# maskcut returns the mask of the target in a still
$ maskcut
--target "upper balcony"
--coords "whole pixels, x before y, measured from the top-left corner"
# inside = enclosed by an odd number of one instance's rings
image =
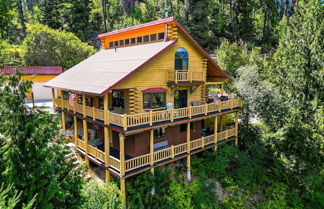
[[[110,125],[115,128],[126,131],[130,131],[135,129],[144,128],[185,120],[196,119],[203,117],[208,117],[215,114],[225,114],[242,107],[242,99],[229,99],[226,101],[219,101],[212,103],[186,107],[182,108],[174,109],[175,108],[164,110],[152,111],[135,114],[120,114],[109,111],[110,110],[105,111],[101,109],[95,108],[94,106],[90,107],[85,104],[78,104],[76,101],[72,107],[68,100],[64,100],[61,96],[61,98],[54,98],[53,103],[56,107],[77,113],[89,118],[95,121],[101,122],[107,125]]]
[[[206,77],[204,72],[202,71],[203,72],[187,71],[183,71],[175,70],[173,71],[169,71],[168,74],[168,85],[172,85],[191,84],[195,84],[199,85],[200,84],[204,84],[205,80]]]

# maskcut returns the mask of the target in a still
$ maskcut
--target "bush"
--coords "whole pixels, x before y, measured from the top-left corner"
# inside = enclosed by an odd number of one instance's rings
[[[121,193],[116,184],[112,183],[108,183],[101,185],[97,182],[94,180],[90,180],[85,186],[85,187],[82,192],[85,200],[85,202],[82,208],[89,209],[111,209],[124,208],[124,204],[122,200]]]

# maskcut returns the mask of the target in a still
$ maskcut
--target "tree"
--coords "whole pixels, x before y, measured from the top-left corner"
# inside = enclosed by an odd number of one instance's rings
[[[14,45],[10,45],[7,41],[3,40],[1,41],[0,39],[0,68],[1,68],[8,65],[18,65],[18,66],[23,64],[23,61],[20,55],[20,53],[23,51],[18,46]]]
[[[232,45],[228,40],[224,39],[221,44],[219,48],[216,52],[217,53],[217,57],[216,59],[217,61],[224,71],[228,73],[232,78],[236,78],[237,76],[237,72],[236,74],[237,69],[241,66],[243,66],[248,63],[248,53],[246,49],[245,49],[241,46],[243,43],[241,42],[241,45],[234,43]]]
[[[27,32],[28,33],[23,43],[23,48],[24,50],[22,56],[24,60],[26,65],[32,65],[55,66],[61,66],[67,69],[77,64],[85,59],[91,55],[95,53],[94,48],[83,42],[73,34],[67,32],[51,29],[49,27],[39,24],[29,25]]]
[[[32,85],[31,81],[23,81],[18,75],[6,76],[0,75],[0,121],[1,125],[0,130],[1,154],[5,169],[2,173],[2,177],[7,182],[14,185],[14,189],[23,193],[20,198],[22,202],[28,202],[32,200],[35,194],[38,194],[34,204],[35,208],[75,208],[82,204],[81,190],[84,184],[83,171],[80,166],[76,163],[76,159],[70,155],[70,151],[57,134],[59,129],[57,120],[48,113],[38,108],[30,108],[25,105],[26,94]],[[56,136],[60,140],[53,140]]]
[[[18,15],[20,24],[21,24],[22,32],[22,33],[23,38],[26,34],[26,22],[24,12],[22,0],[17,0]]]
[[[276,146],[277,151],[281,158],[285,158],[285,163],[289,171],[291,184],[298,185],[300,191],[311,188],[317,187],[323,181],[308,181],[305,179],[313,179],[313,176],[322,175],[323,150],[322,141],[324,137],[323,132],[323,121],[320,115],[323,114],[323,108],[324,96],[323,92],[324,74],[324,61],[323,57],[324,45],[324,25],[322,18],[324,15],[324,11],[319,0],[313,0],[309,1],[299,1],[298,7],[293,15],[289,17],[289,22],[285,18],[281,24],[281,30],[279,42],[279,46],[275,54],[273,65],[270,71],[274,75],[272,78],[273,82],[278,88],[281,95],[289,104],[286,119],[284,126],[277,126],[277,133],[273,138],[273,142]],[[312,207],[321,207],[319,199],[309,199],[303,195],[312,205]],[[314,194],[314,197],[320,198]]]
[[[18,204],[20,200],[19,199],[21,195],[21,193],[14,192],[14,194],[11,198],[10,196],[9,198],[10,192],[12,193],[13,186],[11,185],[6,188],[4,188],[4,184],[1,184],[0,189],[0,208],[5,209],[14,209],[17,204]],[[36,195],[27,205],[25,204],[23,204],[22,209],[31,209],[35,200]]]
[[[112,182],[105,184],[101,185],[97,182],[94,180],[90,180],[85,186],[83,192],[82,192],[85,200],[84,204],[81,208],[90,209],[96,209],[100,208],[107,209],[115,209],[120,208],[118,209],[124,208],[124,205],[122,195],[116,184],[112,183]]]
[[[10,5],[10,0],[0,0],[0,38],[3,38],[9,36],[8,31],[11,19],[12,19],[12,15],[10,13],[11,6]]]
[[[219,38],[223,32],[224,26],[224,20],[220,12],[220,8],[219,1],[211,0],[199,0],[197,1],[189,0],[188,5],[186,9],[184,18],[181,22],[185,25],[189,32],[206,50],[215,49],[219,42]]]

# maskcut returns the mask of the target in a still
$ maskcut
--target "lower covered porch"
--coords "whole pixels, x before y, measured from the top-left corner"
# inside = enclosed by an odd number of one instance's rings
[[[107,169],[113,174],[120,178],[125,178],[142,172],[153,167],[163,165],[210,148],[217,148],[218,144],[233,140],[237,143],[237,113],[235,113],[235,118],[233,124],[224,126],[220,117],[216,117],[205,120],[190,122],[176,126],[158,128],[144,132],[126,136],[120,133],[112,131],[106,127],[99,126],[85,120],[80,119],[70,115],[65,118],[67,131],[71,135],[78,150],[89,160]]]

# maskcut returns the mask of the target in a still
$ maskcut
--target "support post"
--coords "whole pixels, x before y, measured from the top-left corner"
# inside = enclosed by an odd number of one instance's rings
[[[202,135],[201,142],[202,145],[201,145],[203,149],[205,146],[205,137],[203,136]]]
[[[107,124],[109,123],[108,119],[109,121],[108,117],[108,113],[109,115],[108,110],[108,93],[104,95],[104,120],[105,124]]]
[[[53,108],[55,108],[55,102],[56,104],[55,97],[55,89],[53,88],[51,89],[52,93],[52,96]]]
[[[61,90],[60,89],[61,99],[61,105],[62,111],[64,108],[63,95],[63,91]]]
[[[191,179],[191,157],[189,154],[187,157],[187,180],[190,181],[191,181],[192,177]]]
[[[127,128],[127,116],[128,115],[124,114],[122,120],[123,125],[122,123],[123,127],[123,131],[124,129],[126,132]]]
[[[85,96],[86,95],[82,94],[83,104],[83,115],[86,119],[86,101]]]
[[[171,113],[171,122],[175,121],[174,120],[174,110],[172,106]]]
[[[208,105],[209,104],[205,103],[205,115],[209,114],[208,113]]]
[[[190,181],[191,181],[191,163],[190,148],[190,123],[191,122],[187,123],[187,154],[188,152],[187,159],[187,180]]]
[[[64,110],[63,94],[63,93],[62,89],[61,91],[60,89],[61,97],[61,108],[62,112],[61,113],[62,124],[62,128],[65,132],[66,129],[65,120],[65,114],[63,110]]]
[[[119,135],[120,147],[120,173],[122,177],[125,175],[125,159],[124,144],[125,137],[124,135],[120,133]]]
[[[75,114],[74,117],[74,136],[75,146],[77,149],[78,145],[78,133],[77,122],[77,118]]]
[[[88,133],[87,122],[84,118],[83,123],[84,141],[85,145],[86,159],[86,164],[89,168],[90,162],[89,164],[88,151]]]
[[[214,120],[214,139],[215,145],[214,149],[216,152],[218,145],[218,117],[216,116]]]
[[[106,174],[105,178],[106,182],[109,182],[110,180],[110,174],[107,168],[108,168],[110,164],[109,165],[110,153],[110,144],[109,142],[111,135],[109,132],[109,129],[106,127],[104,127],[104,139],[105,155],[105,162],[106,170]]]
[[[190,122],[188,122],[187,125],[187,137],[186,135],[187,141],[187,153],[190,153]]]
[[[63,110],[63,108],[61,114],[62,126],[62,130],[65,131],[66,129],[65,118],[65,114]]]
[[[110,173],[108,169],[107,169],[110,165],[109,161],[110,157],[110,139],[112,136],[111,131],[106,127],[104,127],[104,138],[105,156],[105,162],[106,170],[105,181],[108,182],[110,181]],[[105,94],[104,97],[104,121],[106,125],[108,123],[107,119],[108,121],[107,113],[108,115],[108,94]]]
[[[151,109],[149,112],[149,125],[152,126],[153,122],[153,113]]]
[[[125,187],[126,189],[125,184],[126,183],[124,178],[121,178],[120,181],[120,191],[121,189],[122,198],[124,201],[125,203],[126,197],[126,191]]]
[[[237,147],[238,143],[238,114],[240,113],[236,112],[235,117],[235,136],[236,134],[235,144]]]
[[[192,116],[192,106],[189,106],[188,109],[189,114],[189,118],[193,117]]]
[[[152,130],[154,129],[150,130],[150,165],[153,166],[154,164],[154,130]],[[154,168],[151,168],[151,172],[154,172]]]

